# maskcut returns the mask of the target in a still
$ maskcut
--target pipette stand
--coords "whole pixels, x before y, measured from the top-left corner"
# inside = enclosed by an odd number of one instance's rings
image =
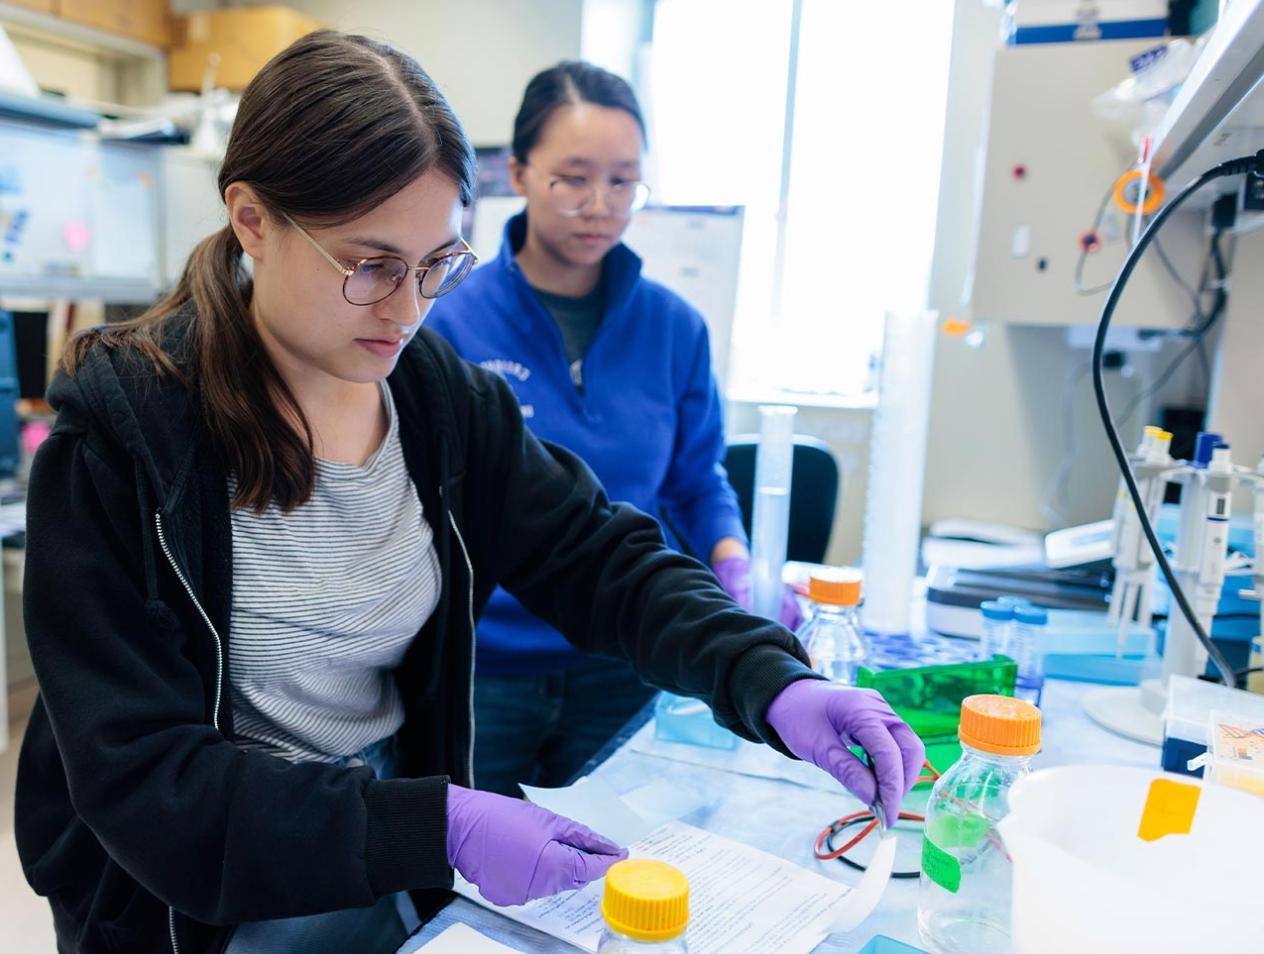
[[[1180,463],[1146,475],[1150,486],[1139,486],[1148,504],[1153,498],[1156,512],[1166,483],[1182,484],[1179,527],[1171,567],[1204,632],[1209,634],[1224,585],[1231,497],[1235,485],[1255,489],[1256,593],[1264,593],[1260,556],[1264,549],[1264,459],[1255,471],[1231,464],[1228,445],[1219,445],[1207,464]],[[1167,697],[1167,683],[1172,674],[1199,676],[1206,670],[1208,655],[1173,597],[1170,601],[1164,645],[1162,676],[1144,680],[1139,687],[1110,687],[1094,691],[1084,698],[1085,713],[1094,721],[1113,732],[1147,744],[1162,745],[1163,713]],[[1135,519],[1135,512],[1125,511],[1125,528],[1117,535],[1121,549],[1130,546],[1127,512]],[[1124,552],[1125,567],[1140,569],[1139,550]],[[1124,603],[1118,610],[1121,623],[1127,623],[1134,607]],[[1149,550],[1145,538],[1138,533],[1141,549]],[[1138,466],[1138,479],[1147,471]],[[1149,574],[1153,581],[1152,553]]]

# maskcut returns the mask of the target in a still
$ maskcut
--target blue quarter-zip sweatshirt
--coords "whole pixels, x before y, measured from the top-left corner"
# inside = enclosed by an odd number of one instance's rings
[[[426,323],[449,340],[464,358],[502,375],[518,398],[526,423],[537,436],[570,449],[592,468],[613,500],[629,502],[653,516],[665,516],[681,539],[666,530],[667,539],[706,562],[715,543],[725,537],[746,538],[737,501],[722,464],[725,448],[721,403],[712,370],[707,329],[700,314],[673,292],[641,275],[641,259],[623,243],[610,250],[604,261],[605,315],[583,359],[583,392],[574,385],[559,328],[529,285],[514,256],[525,240],[526,220],[524,212],[507,223],[499,256],[473,273],[459,289],[435,303]],[[558,632],[500,588],[490,600],[478,629],[477,666],[485,673],[538,671],[569,667],[582,658]]]

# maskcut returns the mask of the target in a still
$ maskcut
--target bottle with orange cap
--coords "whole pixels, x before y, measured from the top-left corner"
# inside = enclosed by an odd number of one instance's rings
[[[934,785],[926,808],[918,912],[920,937],[930,950],[944,954],[1007,954],[1010,950],[1010,917],[1012,868],[995,826],[1008,812],[1008,791],[1016,781],[1030,772],[1030,760],[1041,748],[1041,711],[1027,701],[999,695],[974,695],[963,700],[959,730],[962,756]]]
[[[809,597],[814,604],[807,620],[797,634],[807,651],[814,669],[834,682],[854,684],[857,669],[868,657],[868,646],[857,614],[862,592],[862,576],[858,570],[840,568],[814,573],[809,580]]]
[[[689,915],[689,886],[686,876],[675,867],[657,860],[638,858],[618,862],[607,871],[601,910],[605,927],[597,949],[598,954],[687,954],[685,937]]]

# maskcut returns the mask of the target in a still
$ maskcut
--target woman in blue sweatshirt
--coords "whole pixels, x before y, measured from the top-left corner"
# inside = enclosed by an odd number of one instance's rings
[[[464,358],[502,375],[516,394],[526,423],[538,437],[564,446],[590,465],[611,495],[663,519],[669,542],[711,566],[722,585],[743,606],[750,609],[750,558],[737,501],[722,465],[725,448],[721,403],[712,371],[708,334],[702,316],[675,293],[641,275],[640,258],[620,240],[634,212],[645,205],[649,190],[640,178],[646,131],[635,95],[625,80],[590,64],[564,61],[531,79],[516,118],[510,171],[514,190],[526,198],[526,210],[507,223],[500,255],[436,308],[428,321]],[[518,795],[517,784],[563,785],[653,694],[623,661],[582,657],[557,631],[501,589],[491,599],[478,632],[475,701],[477,732],[475,766],[480,788]],[[792,627],[798,621],[794,600],[787,598],[781,621]]]

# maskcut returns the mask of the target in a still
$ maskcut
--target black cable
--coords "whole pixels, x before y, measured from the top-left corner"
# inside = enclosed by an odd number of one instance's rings
[[[1074,406],[1075,393],[1081,381],[1090,371],[1089,362],[1070,368],[1065,379],[1062,400],[1063,453],[1058,469],[1048,484],[1040,505],[1041,514],[1056,526],[1066,526],[1068,522],[1060,509],[1073,471],[1074,460],[1077,454],[1077,443],[1075,429]]]
[[[1165,333],[1169,336],[1193,338],[1202,338],[1215,322],[1227,304],[1227,281],[1229,270],[1221,245],[1223,230],[1213,230],[1208,249],[1209,263],[1212,271],[1211,289],[1214,295],[1212,307],[1205,316],[1197,306],[1195,316],[1199,321],[1191,328],[1185,328]]]
[[[1261,614],[1257,611],[1255,612],[1248,612],[1216,613],[1214,617],[1216,621],[1247,620],[1258,620]],[[1165,612],[1156,612],[1152,614],[1152,620],[1159,621],[1165,621],[1169,618]]]
[[[1196,339],[1185,345],[1182,349],[1164,369],[1151,385],[1133,397],[1120,414],[1117,426],[1122,427],[1126,425],[1142,402],[1146,400],[1159,391],[1170,379],[1184,362],[1201,344],[1201,339]]]
[[[1227,304],[1227,279],[1230,271],[1221,246],[1223,230],[1217,229],[1212,234],[1208,249],[1209,265],[1213,273],[1211,288],[1214,294],[1212,307],[1205,316],[1199,307],[1196,311],[1196,316],[1201,321],[1193,327],[1167,333],[1171,336],[1202,338],[1215,322]]]
[[[1203,315],[1200,293],[1193,288],[1180,274],[1171,261],[1160,241],[1156,238],[1153,243],[1156,252],[1164,268],[1172,278],[1191,300],[1195,313],[1196,320],[1201,322]]]
[[[1210,390],[1211,382],[1211,372],[1210,363],[1205,348],[1205,339],[1199,338],[1194,343],[1199,360],[1205,386]]]
[[[1112,282],[1087,288],[1083,287],[1083,273],[1088,257],[1095,247],[1101,247],[1100,232],[1105,214],[1114,195],[1117,178],[1110,185],[1099,204],[1090,232],[1096,246],[1091,246],[1082,241],[1073,276],[1073,289],[1077,294],[1087,296],[1098,294],[1106,291],[1111,287]],[[1130,170],[1125,170],[1124,175]]]
[[[832,843],[834,837],[852,827],[867,824],[871,821],[871,817],[859,817],[847,822],[837,823],[831,827],[831,831],[824,841],[828,851],[832,852],[836,850]],[[915,870],[907,871],[892,871],[891,879],[915,879],[920,877],[921,871],[920,867]],[[867,870],[867,866],[841,855],[835,859],[856,870],[863,872]]]
[[[1168,218],[1192,195],[1208,183],[1220,178],[1256,170],[1264,171],[1264,149],[1255,155],[1225,162],[1205,172],[1184,187],[1147,224],[1136,244],[1129,252],[1103,306],[1094,342],[1092,361],[1092,374],[1096,401],[1106,435],[1135,509],[1143,532],[1174,598],[1202,646],[1206,649],[1224,684],[1232,688],[1236,684],[1233,669],[1203,629],[1177,580],[1151,524],[1125,451],[1113,422],[1105,391],[1103,365],[1106,338],[1114,312],[1130,277],[1144,252]]]
[[[1225,284],[1228,274],[1226,265],[1219,243],[1221,234],[1218,230],[1212,236],[1208,253],[1214,275],[1212,287],[1215,295],[1211,309],[1204,316],[1200,307],[1196,307],[1195,318],[1199,321],[1194,327],[1176,331],[1158,332],[1164,337],[1183,337],[1192,339],[1188,345],[1177,354],[1151,385],[1133,397],[1121,413],[1116,426],[1122,427],[1128,422],[1139,405],[1162,388],[1190,355],[1197,349],[1202,357],[1205,374],[1207,370],[1205,358],[1201,350],[1205,337],[1222,315],[1227,304],[1227,292]],[[1160,248],[1156,239],[1155,248]]]

